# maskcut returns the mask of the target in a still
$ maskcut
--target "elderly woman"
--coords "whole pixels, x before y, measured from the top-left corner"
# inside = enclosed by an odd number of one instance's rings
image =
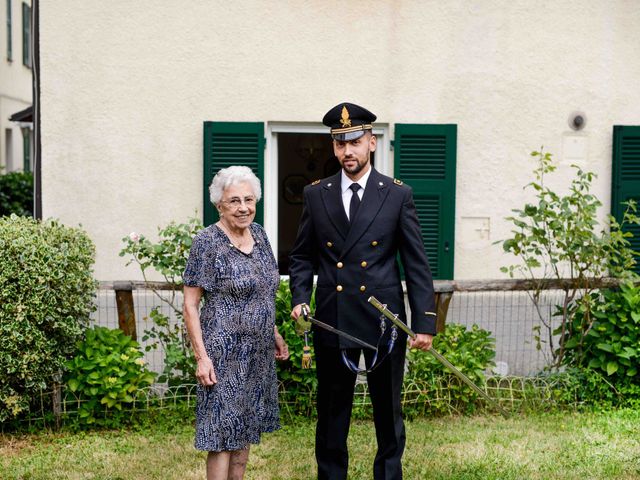
[[[275,295],[279,282],[277,265],[264,229],[253,221],[261,194],[260,182],[248,167],[232,166],[221,170],[215,176],[210,187],[210,199],[219,211],[220,220],[197,234],[194,238],[184,276],[184,318],[197,362],[196,376],[199,384],[196,411],[196,429],[195,448],[209,452],[207,459],[207,479],[243,479],[251,443],[259,443],[261,433],[280,429],[275,366],[275,359],[284,360],[288,358],[288,348],[275,325]],[[199,309],[201,297],[204,293],[204,305]]]

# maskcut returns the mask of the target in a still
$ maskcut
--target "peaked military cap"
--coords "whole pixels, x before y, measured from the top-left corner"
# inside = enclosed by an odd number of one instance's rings
[[[323,118],[322,123],[331,128],[330,133],[335,140],[346,141],[350,141],[363,136],[366,130],[372,130],[372,123],[377,119],[376,115],[364,108],[355,104],[345,102],[337,105],[328,111]]]

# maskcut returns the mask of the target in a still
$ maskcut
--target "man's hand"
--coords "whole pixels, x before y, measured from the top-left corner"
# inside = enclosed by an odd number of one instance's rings
[[[409,347],[417,349],[424,351],[428,351],[432,346],[433,336],[429,334],[422,334],[418,333],[414,338],[409,338]]]
[[[291,312],[290,316],[295,320],[297,320],[302,313],[302,306],[306,304],[299,304],[295,306]]]

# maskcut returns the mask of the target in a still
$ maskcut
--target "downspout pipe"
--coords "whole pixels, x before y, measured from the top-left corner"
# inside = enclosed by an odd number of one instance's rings
[[[38,219],[42,219],[42,203],[41,148],[40,93],[40,51],[39,47],[40,43],[39,38],[39,0],[32,0],[32,39],[31,37],[33,55],[32,72],[33,123],[34,133],[34,186],[33,207],[34,218]]]

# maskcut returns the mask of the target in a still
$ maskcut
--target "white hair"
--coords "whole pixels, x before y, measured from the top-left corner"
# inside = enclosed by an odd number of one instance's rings
[[[214,177],[209,188],[211,202],[215,205],[218,205],[225,189],[232,185],[237,185],[241,183],[249,183],[257,202],[261,199],[261,188],[259,180],[249,167],[243,166],[231,166],[219,170]]]

